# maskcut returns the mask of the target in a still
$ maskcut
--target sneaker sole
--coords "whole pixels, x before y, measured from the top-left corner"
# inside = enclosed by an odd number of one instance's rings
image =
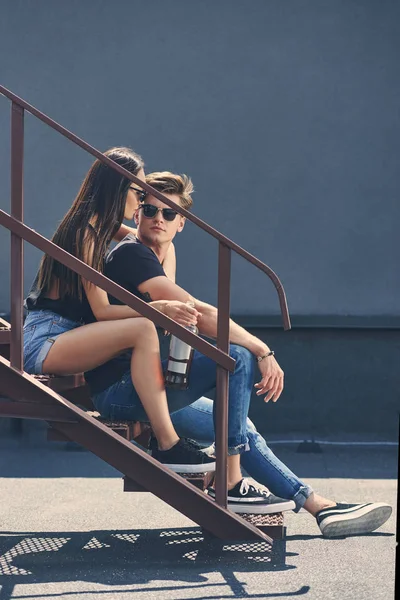
[[[337,537],[353,535],[358,535],[371,532],[375,530],[385,523],[391,515],[392,511],[391,507],[382,503],[377,503],[372,508],[367,506],[362,509],[355,514],[346,514],[327,517],[319,526],[324,537]]]
[[[228,501],[228,509],[232,512],[239,514],[271,514],[283,512],[292,510],[296,508],[295,502],[290,500],[284,502],[271,504],[251,503],[236,503]]]
[[[189,464],[174,464],[160,463],[164,466],[175,472],[180,473],[206,473],[211,471],[215,471],[216,465],[214,461],[213,463],[201,464],[187,465]]]

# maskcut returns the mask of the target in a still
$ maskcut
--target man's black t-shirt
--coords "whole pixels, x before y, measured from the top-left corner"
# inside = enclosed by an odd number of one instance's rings
[[[146,302],[151,300],[139,292],[138,287],[143,282],[158,276],[165,276],[165,273],[155,253],[149,248],[140,242],[133,234],[129,234],[108,254],[104,268],[104,275],[117,283]],[[131,351],[124,353],[91,371],[85,373],[85,378],[93,395],[106,389],[121,378],[130,367]],[[119,300],[109,295],[110,304],[123,304]],[[86,322],[96,321],[93,314],[87,316]]]

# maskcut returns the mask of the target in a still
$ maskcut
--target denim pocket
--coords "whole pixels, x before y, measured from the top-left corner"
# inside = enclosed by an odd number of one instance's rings
[[[57,318],[52,320],[49,326],[48,335],[50,337],[56,337],[61,334],[76,328],[80,326],[80,324],[69,320],[60,318]]]
[[[29,352],[31,343],[36,329],[36,325],[29,325],[23,328],[23,345],[24,353]]]

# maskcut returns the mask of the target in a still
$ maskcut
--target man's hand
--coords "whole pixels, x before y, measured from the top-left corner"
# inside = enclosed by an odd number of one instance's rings
[[[263,401],[268,402],[271,398],[275,403],[281,394],[283,389],[284,373],[273,356],[270,356],[265,358],[258,363],[262,378],[260,382],[255,384],[254,388],[258,388],[256,394],[260,396],[267,393]]]
[[[166,301],[164,306],[163,311],[166,315],[181,325],[186,326],[193,325],[197,325],[197,318],[202,315],[192,306],[186,303],[179,301],[169,300]]]

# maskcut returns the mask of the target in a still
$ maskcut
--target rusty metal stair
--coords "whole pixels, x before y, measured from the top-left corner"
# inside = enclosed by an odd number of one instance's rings
[[[146,448],[151,432],[149,424],[131,421],[115,422],[102,418],[93,406],[83,374],[65,376],[43,375],[29,376],[55,392],[61,393],[63,397],[84,408],[86,415],[104,425],[127,441],[134,440]],[[0,416],[19,416],[27,418],[42,418],[51,416],[55,419],[60,419],[60,412],[58,408],[47,405],[43,409],[40,405],[11,401],[0,404]],[[243,514],[239,517],[254,525],[264,533],[277,540],[284,538],[284,513],[275,513],[268,515]],[[203,492],[212,481],[214,473],[184,474],[180,474],[180,476]],[[48,441],[74,441],[73,437],[62,431],[58,425],[59,421],[48,421],[49,426],[47,434]],[[11,328],[8,322],[0,318],[0,355],[6,358],[9,354],[9,342],[5,338],[4,332],[10,333]],[[123,492],[141,492],[149,490],[133,479],[126,475],[122,478],[124,483]],[[74,423],[78,423],[77,419],[69,419],[62,412],[61,419]]]
[[[131,480],[160,498],[217,537],[229,540],[249,540],[260,539],[272,543],[271,538],[259,529],[220,506],[205,494],[176,474],[163,467],[160,463],[75,405],[33,377],[12,367],[7,359],[0,356],[0,395],[11,399],[0,403],[0,416],[16,416],[28,418],[39,418],[47,421],[55,429],[92,452],[117,469]]]

